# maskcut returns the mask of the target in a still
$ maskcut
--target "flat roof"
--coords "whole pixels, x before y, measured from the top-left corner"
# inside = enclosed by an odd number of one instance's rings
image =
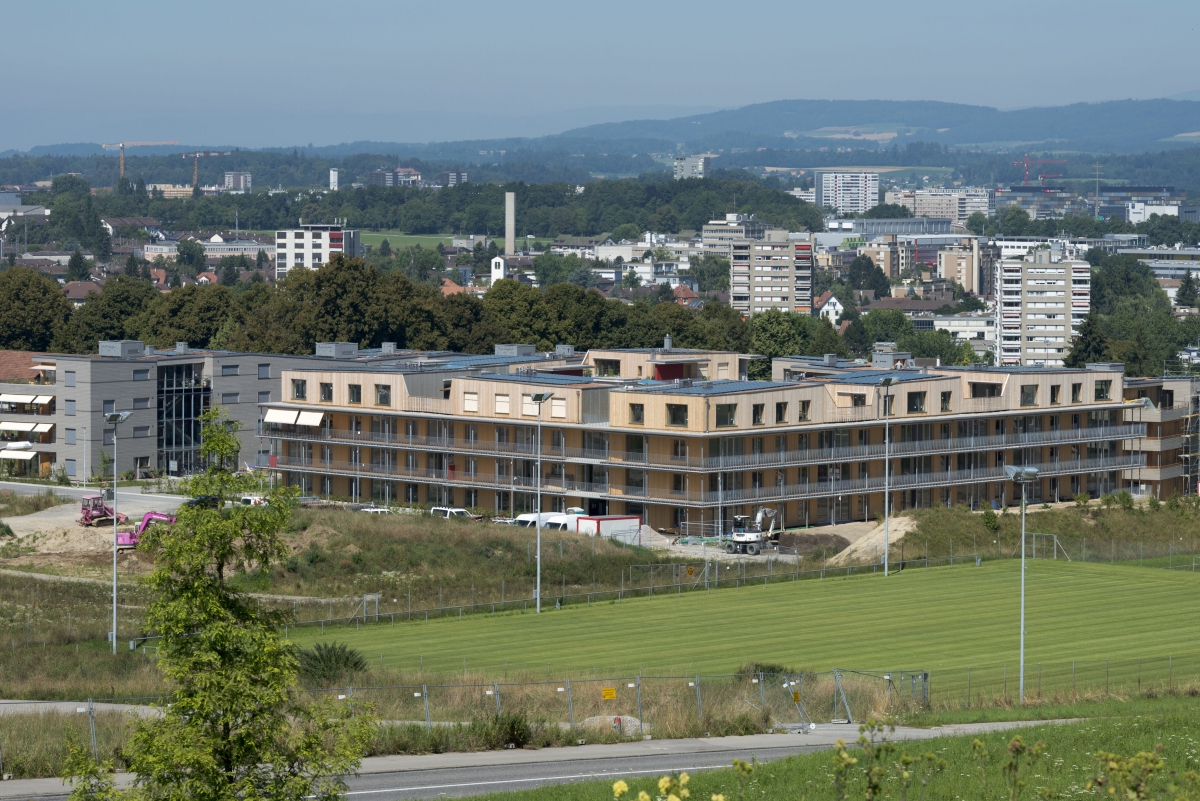
[[[525,372],[517,373],[482,373],[469,377],[486,380],[510,381],[517,383],[524,383],[560,386],[576,386],[591,385],[599,387],[611,388],[611,385],[599,382],[590,377],[584,376],[566,375],[558,373]]]
[[[718,380],[708,381],[695,381],[677,384],[673,381],[645,381],[623,387],[627,391],[658,392],[676,395],[711,395],[760,390],[787,389],[797,387],[797,382],[756,381],[748,380]]]
[[[879,385],[880,381],[886,378],[892,379],[892,383],[898,383],[929,379],[944,378],[949,376],[933,373],[927,373],[916,370],[864,370],[841,375],[828,377],[825,383],[836,384],[869,385]]]

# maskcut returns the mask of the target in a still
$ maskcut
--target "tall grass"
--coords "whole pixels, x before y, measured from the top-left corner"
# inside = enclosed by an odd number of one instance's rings
[[[32,514],[62,504],[71,503],[72,499],[55,494],[52,490],[41,491],[33,495],[20,495],[10,490],[0,490],[0,518],[8,518]]]

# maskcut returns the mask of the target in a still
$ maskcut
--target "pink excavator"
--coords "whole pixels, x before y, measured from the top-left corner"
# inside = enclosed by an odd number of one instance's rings
[[[146,512],[137,528],[131,532],[117,532],[117,549],[134,548],[138,545],[142,536],[149,527],[155,523],[172,524],[176,522],[176,517],[154,511]]]
[[[82,497],[81,517],[77,522],[84,526],[99,526],[112,524],[114,515],[114,509],[106,504],[102,495],[86,495]],[[127,523],[128,519],[126,515],[118,513],[116,517],[119,524]]]

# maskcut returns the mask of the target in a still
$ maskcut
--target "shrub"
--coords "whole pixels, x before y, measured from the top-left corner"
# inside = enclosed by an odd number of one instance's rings
[[[1086,508],[1090,501],[1090,497],[1087,493],[1081,492],[1074,496],[1074,502],[1078,508]]]
[[[0,538],[14,538],[15,536],[13,531],[10,526],[2,521],[0,521]]]
[[[983,516],[984,526],[990,533],[995,534],[999,531],[1000,525],[999,519],[995,512],[991,509],[984,509]]]
[[[1134,507],[1134,500],[1132,495],[1127,491],[1122,491],[1115,494],[1115,502],[1122,509],[1126,511],[1132,511]]]
[[[367,671],[367,662],[360,652],[345,645],[335,643],[317,643],[310,649],[303,649],[298,653],[299,671],[302,678],[312,684],[327,686],[335,684],[344,678],[351,678],[353,674]]]
[[[1162,505],[1158,498],[1154,495],[1150,495],[1147,502],[1148,508],[1152,511],[1159,511]]]

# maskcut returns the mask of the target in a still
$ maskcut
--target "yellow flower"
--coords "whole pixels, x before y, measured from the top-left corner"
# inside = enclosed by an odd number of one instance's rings
[[[638,801],[651,801],[650,796],[644,791],[639,791],[638,797]]]
[[[680,774],[679,779],[679,783],[682,787],[688,783],[690,776],[685,772]]]
[[[682,799],[686,799],[690,797],[690,792],[687,788],[683,788],[678,792]]]
[[[726,797],[722,794],[712,794],[711,801],[726,801]]]
[[[681,801],[679,797],[674,794],[669,794],[671,795],[668,795],[667,801]]]
[[[629,788],[626,782],[622,780],[619,780],[613,784],[612,789],[614,798],[618,799],[628,792]]]
[[[670,776],[662,776],[658,782],[658,786],[660,793],[666,793],[671,786],[672,782]]]

